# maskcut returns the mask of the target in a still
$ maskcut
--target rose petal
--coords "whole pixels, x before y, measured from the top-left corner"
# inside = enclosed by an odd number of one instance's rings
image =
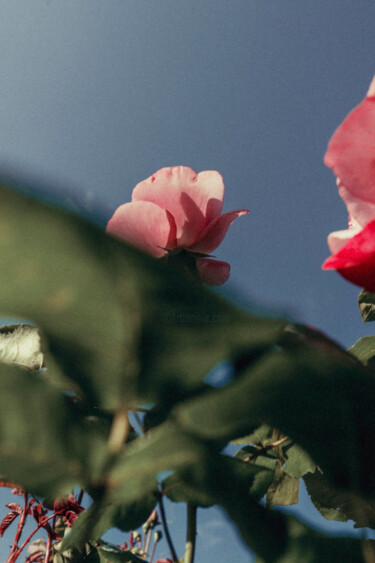
[[[352,230],[346,229],[348,230],[343,230],[330,233],[327,238],[328,245],[330,250],[332,254],[336,253],[344,247],[350,239],[362,230]]]
[[[176,228],[173,218],[169,212],[150,202],[133,202],[122,205],[117,209],[107,225],[106,232],[131,244],[157,257],[162,257],[165,253],[165,248],[172,249],[176,246],[175,239]]]
[[[201,258],[196,260],[197,270],[200,277],[203,282],[204,283],[211,286],[218,286],[223,284],[229,279],[230,273],[230,266],[228,263],[211,259],[205,258]]]
[[[190,250],[207,254],[209,254],[215,250],[221,243],[234,220],[242,215],[250,213],[248,210],[237,210],[235,211],[228,212],[214,219],[206,228],[203,232],[200,239],[195,244],[190,247]]]
[[[198,174],[191,168],[180,166],[161,169],[149,178],[139,183],[133,190],[132,201],[147,201],[155,203],[160,207],[167,210],[173,215],[176,225],[177,247],[187,247],[194,243],[209,222],[221,213],[224,195],[224,185],[221,175],[215,171],[205,171]]]
[[[345,187],[340,185],[339,188],[339,194],[344,201],[347,207],[348,212],[354,222],[356,222],[358,226],[363,228],[366,224],[375,219],[375,204],[370,202],[359,199],[352,195]]]
[[[353,237],[335,254],[327,259],[322,266],[323,269],[336,269],[345,279],[371,292],[375,292],[375,221],[372,221],[358,234]]]
[[[347,117],[334,133],[329,143],[324,159],[325,164],[333,169],[336,176],[350,193],[356,197],[375,204],[375,85],[372,81],[368,95]]]

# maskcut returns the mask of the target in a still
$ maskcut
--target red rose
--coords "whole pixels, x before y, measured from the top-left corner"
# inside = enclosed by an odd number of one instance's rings
[[[353,110],[335,132],[330,140],[324,160],[327,165],[332,168],[336,176],[339,193],[347,207],[349,215],[349,224],[348,229],[331,233],[328,238],[328,244],[332,254],[323,264],[323,269],[335,269],[345,278],[353,283],[375,293],[375,77],[371,84],[366,97],[359,106]]]

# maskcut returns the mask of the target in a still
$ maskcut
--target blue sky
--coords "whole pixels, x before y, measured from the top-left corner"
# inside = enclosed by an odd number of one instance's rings
[[[231,263],[232,274],[226,290],[268,312],[277,311],[319,328],[347,347],[374,329],[363,324],[356,305],[359,289],[342,280],[336,273],[321,272],[321,264],[328,255],[326,234],[346,227],[346,211],[337,194],[334,177],[321,161],[329,138],[346,114],[363,98],[375,70],[375,4],[364,1],[338,0],[307,2],[296,0],[239,0],[230,3],[218,0],[44,0],[9,0],[1,5],[0,31],[0,167],[7,173],[24,174],[43,179],[52,190],[65,190],[86,201],[99,200],[108,217],[118,205],[129,200],[133,186],[163,166],[182,164],[199,170],[214,169],[221,171],[226,185],[225,211],[247,207],[251,213],[235,222],[216,256]],[[197,562],[209,561],[207,553],[218,563],[236,558],[237,563],[246,563],[249,557],[215,509],[212,516],[202,511],[201,521],[209,540],[199,537]],[[182,536],[183,514],[172,506],[170,516]],[[303,513],[324,526],[325,522],[302,504]]]

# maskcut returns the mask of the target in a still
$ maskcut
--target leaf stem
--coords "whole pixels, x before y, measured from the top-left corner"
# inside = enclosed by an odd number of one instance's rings
[[[108,440],[108,449],[113,453],[117,453],[121,448],[125,442],[130,428],[128,413],[126,409],[119,409],[116,413],[112,423],[111,431]]]
[[[193,563],[194,561],[196,540],[197,512],[197,506],[187,502],[187,529],[186,544],[184,558],[184,563]]]
[[[173,559],[173,563],[179,563],[179,561],[172,541],[167,524],[165,511],[163,501],[163,493],[160,493],[158,500],[158,501],[162,523],[163,528],[168,545]]]

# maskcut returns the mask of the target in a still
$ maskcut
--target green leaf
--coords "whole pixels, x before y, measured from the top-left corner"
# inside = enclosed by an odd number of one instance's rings
[[[289,541],[286,551],[280,556],[274,559],[258,556],[256,558],[256,563],[331,563],[335,562],[356,563],[363,563],[374,560],[371,558],[365,559],[363,554],[366,549],[370,551],[370,557],[374,555],[373,547],[375,544],[372,540],[365,542],[357,539],[341,537],[339,538],[334,538],[326,536],[309,528],[305,525],[294,518],[289,516],[285,519],[288,525],[288,533]]]
[[[285,549],[286,541],[284,522],[284,517],[280,514],[268,511],[257,503],[250,492],[259,494],[259,483],[255,484],[255,480],[259,476],[264,477],[264,472],[255,467],[237,460],[207,450],[199,463],[191,467],[190,471],[184,474],[184,482],[190,486],[191,490],[195,490],[197,496],[204,493],[206,499],[222,506],[237,526],[243,538],[252,549],[264,555],[268,561],[273,561]],[[273,472],[269,472],[271,479]]]
[[[63,547],[64,550],[80,545],[90,541],[98,541],[107,530],[115,527],[123,531],[130,531],[136,529],[145,522],[154,508],[156,503],[156,495],[147,493],[134,501],[130,502],[106,502],[105,498],[94,502],[92,506],[80,514],[76,520],[70,532],[64,540]]]
[[[92,543],[87,543],[81,547],[66,551],[62,552],[60,550],[56,550],[56,545],[54,546],[55,550],[53,557],[53,563],[79,563],[83,562],[88,563],[102,563],[97,548]],[[57,546],[61,546],[60,542]]]
[[[289,506],[297,503],[299,495],[299,479],[291,477],[283,471],[279,463],[277,463],[274,478],[266,494],[266,506],[270,508],[276,505]]]
[[[244,447],[235,454],[235,458],[242,460],[242,461],[263,467],[273,472],[275,471],[277,462],[277,456],[273,450],[263,450],[257,447],[249,445]]]
[[[124,322],[121,303],[116,292],[113,268],[112,249],[119,246],[96,227],[74,216],[1,187],[0,192],[2,204],[0,211],[0,258],[2,266],[0,274],[0,310],[3,315],[27,318],[36,323],[48,337],[50,350],[63,368],[82,388],[93,403],[109,407],[116,406],[121,398],[125,397],[130,384],[124,376],[133,362],[132,354],[136,332],[136,320],[132,325]],[[127,292],[129,299],[136,303],[131,282]],[[129,319],[135,306],[129,306],[127,312]]]
[[[176,471],[176,472],[162,482],[162,489],[168,498],[174,502],[190,502],[198,506],[206,508],[212,505],[212,496],[203,489],[197,489],[189,484],[191,468]],[[254,464],[244,463],[241,467],[241,478],[248,472],[248,489],[245,491],[255,500],[260,501],[269,487],[273,479],[274,467],[263,466]],[[232,472],[239,468],[237,459],[241,459],[241,455],[236,454],[235,461],[232,463],[230,458],[226,456],[224,458],[229,468],[228,480],[227,487],[233,487],[233,482],[230,480],[234,477]],[[215,470],[213,466],[212,470],[213,474]],[[221,463],[223,458],[219,458]]]
[[[93,427],[89,419],[82,416],[70,399],[50,385],[44,376],[15,366],[0,363],[0,475],[21,485],[35,494],[52,497],[63,494],[77,484],[85,484],[98,478],[105,455],[105,445],[101,436]]]
[[[238,457],[242,451],[244,456],[249,455],[255,460],[259,460],[259,463],[263,463],[264,454],[269,453],[270,455],[266,455],[266,459],[271,458],[276,461],[277,455],[272,454],[272,450],[281,452],[280,460],[284,462],[282,466],[284,472],[291,477],[298,478],[309,472],[315,472],[316,465],[310,456],[299,446],[290,439],[283,441],[274,448],[270,448],[274,443],[278,444],[283,437],[267,425],[262,425],[253,433],[244,438],[238,440],[234,440],[233,443],[245,443],[254,444],[256,448],[245,448],[236,454]]]
[[[264,424],[246,436],[233,440],[232,443],[236,445],[247,444],[252,444],[262,446],[269,443],[272,437],[273,433],[273,429],[267,425]]]
[[[181,427],[205,440],[221,438],[234,439],[245,434],[246,430],[264,423],[277,429],[294,440],[307,452],[337,486],[368,493],[375,491],[375,453],[372,446],[375,423],[375,413],[372,405],[375,394],[375,379],[370,372],[344,351],[339,355],[325,353],[302,346],[296,351],[275,351],[264,355],[252,366],[225,388],[213,390],[181,405],[175,409],[175,417]]]
[[[286,462],[283,465],[283,471],[291,477],[295,478],[299,478],[307,473],[314,472],[316,468],[316,464],[307,452],[297,444],[291,441],[282,446],[283,454]]]
[[[105,544],[98,548],[98,552],[100,557],[100,563],[141,563],[145,560],[139,558],[128,550],[122,551],[108,544]]]
[[[375,294],[372,293],[366,290],[362,290],[358,298],[358,302],[360,311],[364,322],[370,322],[375,320]]]
[[[365,365],[373,364],[375,357],[375,336],[367,336],[358,340],[348,351],[357,358]]]
[[[375,499],[367,497],[365,498],[351,492],[340,490],[332,487],[321,472],[317,471],[313,474],[306,475],[304,479],[308,492],[314,505],[321,514],[328,520],[338,520],[342,521],[353,520],[355,524],[354,528],[367,527],[375,529]]]
[[[238,361],[270,346],[277,339],[280,321],[263,320],[241,312],[186,276],[183,266],[166,264],[116,240],[85,220],[2,187],[0,193],[2,204],[0,210],[0,312],[4,315],[27,318],[36,323],[46,337],[42,353],[50,353],[72,383],[91,404],[107,409],[133,404],[138,399],[173,404],[202,385],[202,379],[220,360]]]

